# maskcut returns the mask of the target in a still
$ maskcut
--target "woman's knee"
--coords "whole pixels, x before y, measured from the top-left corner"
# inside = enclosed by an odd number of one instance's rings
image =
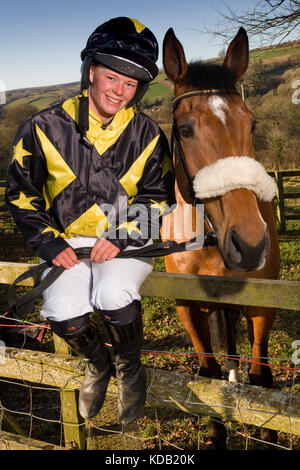
[[[137,289],[135,285],[126,284],[118,282],[115,280],[111,280],[107,279],[107,280],[102,281],[98,288],[94,290],[93,304],[98,308],[102,310],[116,310],[124,307],[130,304],[135,300],[140,300],[140,296]]]

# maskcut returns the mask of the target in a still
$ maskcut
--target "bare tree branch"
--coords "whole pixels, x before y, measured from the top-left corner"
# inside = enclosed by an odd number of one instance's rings
[[[300,0],[257,0],[253,7],[245,11],[234,11],[224,2],[224,11],[218,11],[223,23],[218,23],[217,31],[206,30],[205,32],[222,38],[227,41],[232,38],[232,26],[243,26],[247,31],[250,37],[259,37],[262,44],[269,44],[279,43],[288,38],[293,39],[299,38],[300,26]]]

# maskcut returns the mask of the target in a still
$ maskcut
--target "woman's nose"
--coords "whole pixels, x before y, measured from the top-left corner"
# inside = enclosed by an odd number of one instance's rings
[[[118,95],[122,95],[123,93],[123,84],[120,82],[116,82],[114,88],[114,92]]]

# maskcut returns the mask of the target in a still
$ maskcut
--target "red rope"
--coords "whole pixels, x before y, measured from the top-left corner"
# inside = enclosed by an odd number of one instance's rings
[[[300,369],[300,368],[292,367],[287,367],[278,365],[274,365],[266,363],[256,361],[252,359],[245,359],[236,357],[236,358],[230,356],[220,355],[205,353],[180,353],[166,352],[144,351],[140,351],[144,354],[163,355],[185,356],[186,357],[203,357],[207,358],[210,357],[227,359],[232,360],[241,361],[247,363],[251,363],[255,364],[268,366],[271,368],[277,368],[287,370],[299,371]],[[290,360],[288,359],[282,359],[288,361]]]
[[[0,324],[0,327],[14,327],[19,328],[17,327],[22,328],[41,328],[44,326],[42,325],[14,325],[4,324]]]

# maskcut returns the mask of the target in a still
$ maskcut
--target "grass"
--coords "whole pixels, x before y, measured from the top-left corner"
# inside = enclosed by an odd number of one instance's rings
[[[143,361],[148,368],[155,367],[193,374],[198,370],[198,360],[190,354],[180,356],[175,354],[179,352],[194,353],[194,348],[188,335],[177,315],[174,301],[166,298],[144,297],[142,301],[144,315],[145,335]],[[211,449],[212,445],[208,433],[208,419],[204,417],[200,418],[177,410],[159,407],[155,408],[146,405],[144,417],[138,422],[144,449],[170,449],[174,446],[185,449]],[[292,372],[278,367],[289,366],[293,350],[291,346],[294,340],[300,339],[300,317],[299,312],[279,310],[269,340],[269,357],[277,359],[272,362],[275,388],[287,391],[291,389],[294,377]],[[5,261],[37,263],[38,259],[33,252],[26,248],[19,232],[15,230],[13,222],[3,207],[0,216],[0,260]],[[280,279],[295,281],[300,281],[300,252],[299,247],[300,221],[287,221],[287,232],[279,235],[282,261],[280,275]],[[244,436],[244,432],[251,433],[251,437],[258,437],[258,429],[254,427],[244,427],[237,423],[227,422],[228,442],[228,449],[238,450],[248,448],[261,448],[260,444],[252,440],[248,441]],[[40,421],[33,424],[33,437],[55,443],[60,430],[54,430],[54,425]],[[242,317],[239,323],[238,345],[238,354],[249,356],[250,352],[246,322]],[[59,396],[55,398],[48,417],[42,394],[47,392],[37,391],[34,396],[35,407],[40,407],[39,416],[45,416],[51,420],[59,407]],[[6,308],[7,285],[0,287],[0,306],[3,313]],[[53,349],[51,334],[47,333],[43,342],[43,349],[52,353]],[[291,444],[290,435],[279,433],[279,444],[288,448]],[[39,321],[40,300],[32,313],[27,316],[27,320]],[[13,394],[10,387],[3,388],[0,383],[0,393],[3,400],[8,396],[11,401]],[[156,258],[154,267],[154,271],[164,271],[164,258]],[[295,179],[288,183],[288,190],[293,191],[299,190],[299,181]],[[287,200],[289,210],[298,210],[298,200]],[[300,438],[293,436],[293,448],[300,451]],[[241,362],[241,373],[244,380],[248,381],[245,364]],[[19,391],[15,402],[17,407],[20,396]],[[26,290],[26,288],[18,288],[18,294]],[[224,360],[220,361],[225,375]],[[300,392],[300,386],[296,383],[295,390]],[[0,201],[3,196],[3,188],[1,188]]]
[[[253,62],[261,60],[269,60],[278,57],[293,55],[300,52],[300,46],[294,47],[290,45],[286,46],[278,47],[274,46],[273,48],[268,49],[264,49],[256,51],[250,51],[250,58],[251,62]]]
[[[150,86],[145,95],[142,100],[145,100],[163,97],[169,95],[173,95],[171,88],[157,81],[151,86]]]

